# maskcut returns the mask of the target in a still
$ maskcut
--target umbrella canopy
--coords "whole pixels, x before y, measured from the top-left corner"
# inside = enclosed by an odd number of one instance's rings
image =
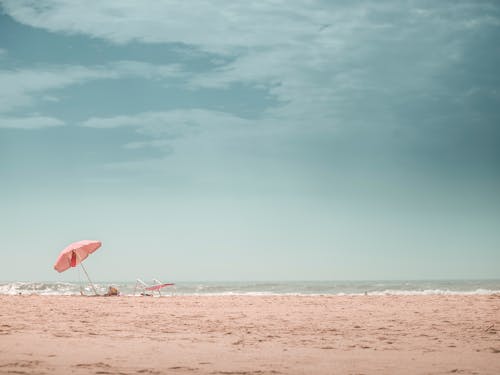
[[[96,251],[101,245],[100,241],[85,240],[81,241],[75,242],[66,247],[60,254],[54,266],[54,269],[59,272],[63,272],[72,267],[75,267],[79,264],[85,259],[92,253]]]

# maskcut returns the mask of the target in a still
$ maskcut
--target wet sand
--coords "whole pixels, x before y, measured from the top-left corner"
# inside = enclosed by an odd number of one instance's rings
[[[295,374],[500,374],[500,295],[480,296],[179,296],[157,298],[143,297],[121,297],[95,298],[75,296],[0,296],[0,374]]]

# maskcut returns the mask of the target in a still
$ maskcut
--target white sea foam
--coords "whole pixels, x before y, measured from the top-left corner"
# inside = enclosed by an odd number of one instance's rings
[[[55,283],[51,282],[50,283],[44,282],[13,282],[11,283],[0,283],[0,294],[12,295],[25,294],[50,295],[69,295],[74,294],[74,284],[70,283],[56,282]]]
[[[500,294],[500,290],[479,289],[467,291],[468,290],[452,290],[444,289],[446,290],[438,289],[428,289],[424,290],[390,290],[378,291],[367,293],[373,295],[485,295]]]
[[[366,295],[485,295],[500,294],[500,280],[487,280],[483,281],[466,280],[462,281],[386,281],[367,281],[295,282],[191,282],[177,283],[174,288],[170,287],[162,290],[162,295],[186,295],[199,296],[220,295],[273,296],[289,296],[293,295],[306,296],[329,295],[343,295],[347,296]],[[76,283],[54,282],[19,282],[0,282],[0,294],[7,295],[79,295],[81,290],[86,294],[92,294],[93,290],[87,285]],[[96,284],[97,291],[102,294],[106,292],[108,285],[114,285],[119,289],[122,295],[134,295],[135,283],[126,282],[105,283],[101,282]]]

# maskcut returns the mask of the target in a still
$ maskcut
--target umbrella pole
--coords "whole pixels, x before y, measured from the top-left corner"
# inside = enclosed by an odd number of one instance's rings
[[[95,287],[88,274],[84,266],[83,267],[83,263],[80,263],[80,265],[82,268],[90,283],[95,294],[95,295],[99,295],[98,294]]]

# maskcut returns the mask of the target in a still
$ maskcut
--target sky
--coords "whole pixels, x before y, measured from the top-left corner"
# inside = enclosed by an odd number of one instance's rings
[[[0,0],[0,280],[76,280],[74,269],[59,275],[52,267],[60,251],[71,242],[84,239],[100,239],[104,246],[85,261],[89,273],[97,280],[161,279],[166,280],[336,280],[500,278],[500,3],[496,1],[325,1],[315,0],[219,1],[156,1]]]

